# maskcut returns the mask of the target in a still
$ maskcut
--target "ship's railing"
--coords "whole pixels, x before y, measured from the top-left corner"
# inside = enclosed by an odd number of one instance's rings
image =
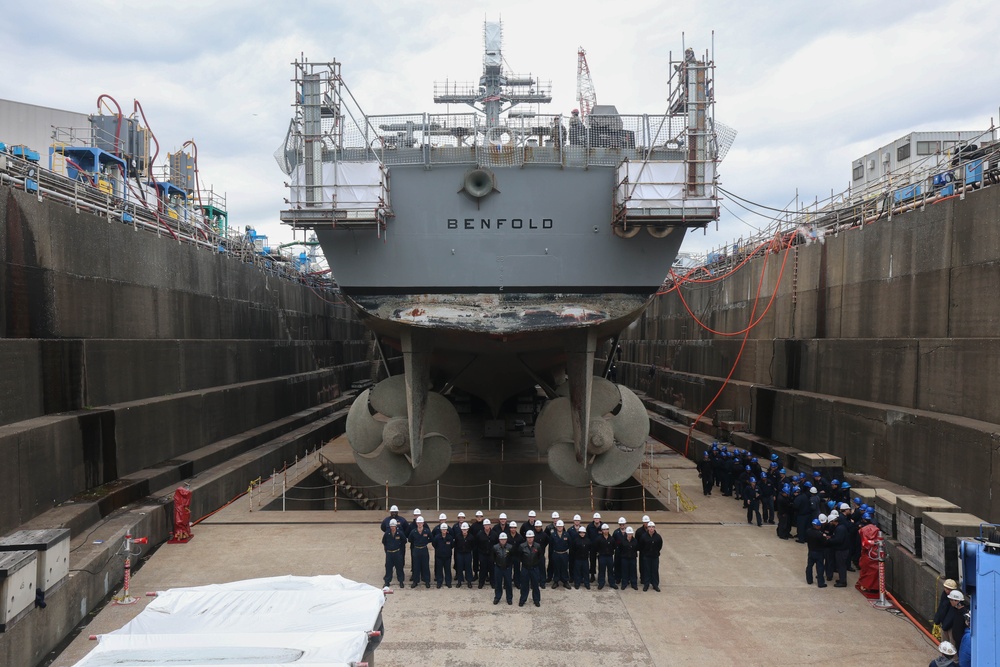
[[[265,273],[302,283],[318,289],[328,290],[334,287],[328,277],[303,274],[297,270],[291,256],[277,253],[263,255],[255,249],[249,234],[205,225],[204,215],[190,207],[175,219],[156,210],[156,199],[150,195],[147,201],[142,200],[142,194],[133,188],[127,198],[110,193],[95,186],[42,167],[38,164],[3,152],[0,156],[0,183],[28,192],[42,200],[46,199],[114,221],[130,225],[137,230],[147,231],[180,243],[188,244],[213,252],[223,253],[252,264]]]
[[[769,221],[765,228],[759,232],[710,249],[694,263],[714,273],[728,271],[749,256],[766,252],[768,242],[778,236],[788,239],[794,244],[823,243],[826,237],[882,219],[890,219],[896,215],[953,197],[963,198],[971,190],[1000,184],[1000,141],[994,141],[995,127],[990,127],[977,137],[957,145],[953,149],[929,156],[889,172],[861,189],[852,188],[806,204],[795,203],[792,207],[776,214],[771,212],[765,214]],[[753,211],[754,203],[722,190],[732,204]]]
[[[350,161],[370,161],[374,156],[385,165],[482,164],[500,166],[519,166],[523,164],[554,164],[568,166],[616,166],[626,158],[635,161],[690,161],[688,145],[692,140],[686,116],[677,114],[591,115],[580,125],[564,115],[520,113],[516,110],[502,117],[499,126],[488,127],[483,115],[475,113],[453,114],[413,114],[368,116],[363,129],[345,128],[341,148],[328,151],[323,160]],[[714,127],[708,131],[709,161],[721,160],[733,139],[732,132],[720,133]]]

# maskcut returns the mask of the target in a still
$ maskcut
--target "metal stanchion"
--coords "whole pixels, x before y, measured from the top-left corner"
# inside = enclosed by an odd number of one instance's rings
[[[543,483],[541,479],[539,481],[539,513],[543,512]]]
[[[492,502],[492,480],[488,480],[488,511],[491,511],[492,507],[491,508]]]
[[[389,503],[389,483],[387,479],[385,482],[385,509],[387,512],[390,506]]]
[[[440,511],[440,478],[436,482],[436,508],[439,513]]]
[[[286,508],[286,493],[287,489],[286,486],[286,482],[283,481],[282,494],[282,512],[284,512]]]
[[[880,609],[888,609],[894,605],[886,599],[885,576],[885,563],[887,554],[884,548],[884,540],[879,540],[877,544],[878,551],[877,554],[879,582],[879,599],[872,603],[875,608]]]
[[[130,581],[131,559],[131,552],[132,544],[147,544],[149,539],[145,537],[133,539],[130,533],[126,533],[124,548],[126,555],[124,566],[124,572],[123,589],[120,595],[112,599],[114,604],[123,605],[133,604],[138,600],[131,596],[129,591]]]
[[[590,508],[592,513],[594,510],[594,499],[593,480],[591,480],[589,485],[590,489],[590,503],[591,507]]]

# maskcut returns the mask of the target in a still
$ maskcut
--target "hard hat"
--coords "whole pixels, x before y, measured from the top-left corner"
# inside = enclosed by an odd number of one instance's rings
[[[745,470],[748,471],[752,470],[751,469],[751,468],[748,464],[746,467],[745,465]]]
[[[793,493],[797,493],[801,492],[801,487],[797,486],[799,485],[794,485],[792,489]]]
[[[841,488],[842,490],[846,490],[851,488],[851,485],[847,482],[846,481],[841,484]]]
[[[942,641],[939,646],[939,652],[944,655],[950,656],[954,656],[957,652],[955,646],[950,642],[946,641]]]
[[[593,515],[593,519],[599,519],[601,518],[601,514],[596,512]]]
[[[845,503],[841,503],[839,507],[840,512],[841,511],[848,511],[851,509],[849,505]]]
[[[536,518],[536,521],[534,523],[535,526],[540,527],[542,526],[542,524],[541,520],[537,520]]]
[[[749,482],[752,483],[756,483],[756,481],[757,481],[755,477],[752,476],[749,478]]]
[[[579,114],[579,109],[573,109],[571,113],[574,114]]]
[[[703,452],[703,457],[708,457],[710,454],[708,450],[707,450]]]
[[[600,527],[602,531],[607,530],[609,530],[609,528],[608,524],[604,523]]]
[[[821,473],[818,471],[813,471],[812,475],[814,476],[812,477],[821,477]]]
[[[781,489],[782,493],[786,493],[786,494],[791,492],[791,486],[787,484],[784,484]]]
[[[491,525],[491,523],[490,519],[486,518],[482,522],[484,526]]]
[[[948,579],[944,580],[943,585],[945,589],[951,590],[955,590],[958,588],[957,583],[954,579]]]
[[[810,493],[815,494],[819,493],[818,492],[818,489],[815,487],[809,487],[810,489]]]
[[[586,533],[586,528],[582,526],[580,526],[578,530],[579,533]]]
[[[873,518],[872,514],[869,512],[865,512],[867,513],[864,513],[862,518],[867,521],[871,521]]]
[[[469,529],[469,525],[467,522],[463,522],[460,527],[460,529],[464,530],[468,530]]]
[[[647,515],[643,515],[641,520],[643,523],[647,523],[650,521],[650,517]]]
[[[831,486],[835,487],[839,485],[840,483],[841,482],[837,479],[833,479],[832,481],[831,479]]]
[[[755,458],[751,458],[751,463],[757,463],[758,461],[758,459],[754,457]]]
[[[553,513],[552,511],[551,518],[554,519],[558,519],[559,517],[559,513],[554,511]]]
[[[632,527],[630,526],[629,526],[625,529],[625,533],[628,534],[634,534],[634,531]]]
[[[483,516],[483,512],[481,511],[477,511],[475,514],[475,516],[479,517]]]
[[[839,519],[839,513],[837,510],[833,510],[829,513],[828,517],[828,521],[833,521],[837,519]]]
[[[457,517],[462,518],[466,517],[466,515],[464,512],[460,511],[457,516]]]
[[[498,539],[501,540],[506,540],[507,538],[507,534],[503,532],[502,531],[499,535]]]
[[[392,527],[399,525],[396,519],[391,519],[389,522],[389,526]]]
[[[812,523],[812,525],[819,527],[818,526],[822,525],[822,522],[817,518],[818,519],[813,519],[811,523]]]
[[[392,505],[389,511],[392,512],[397,512],[397,514],[399,510],[397,505]]]
[[[853,502],[857,505],[861,505],[862,503],[862,499],[859,497],[854,497]]]
[[[528,514],[529,517],[532,517],[536,516],[536,512],[534,510],[530,510]]]
[[[447,518],[446,514],[442,513],[439,516],[439,520],[443,521],[446,520],[447,520]]]
[[[527,538],[530,538],[535,536],[535,534],[533,530],[528,530],[525,534],[526,539]]]
[[[618,520],[618,524],[626,524],[627,522],[625,518],[626,517],[620,517]]]
[[[827,504],[828,509],[834,509],[836,505],[836,502],[831,500],[832,501],[828,501]]]
[[[805,481],[803,486],[806,488],[813,488],[813,486],[811,482],[809,481]]]
[[[518,525],[516,521],[512,521],[508,524],[510,528],[516,528]]]
[[[563,520],[560,519],[556,521],[556,527],[563,527],[564,525],[564,524]]]
[[[778,465],[777,461],[771,461],[770,466],[772,468],[777,468],[778,466]]]
[[[445,531],[449,530],[449,528],[448,524],[443,522],[442,524],[441,522],[440,529],[441,531]]]
[[[499,515],[499,519],[507,519],[507,517],[506,513],[502,513]]]
[[[951,591],[948,595],[948,600],[959,601],[964,601],[965,597],[963,593],[959,590],[956,589]]]
[[[579,514],[575,514],[573,517],[574,522],[575,521],[579,521],[583,519],[581,517]]]
[[[779,458],[777,454],[773,453],[770,456],[770,460],[773,461],[778,461]]]
[[[421,515],[421,511],[418,509],[414,509],[413,511],[413,515],[415,516],[419,516]]]
[[[786,474],[786,470],[785,468],[781,468],[779,471],[780,474]]]
[[[655,523],[652,521],[650,521],[647,525],[647,527],[655,527]]]
[[[825,514],[819,514],[818,516],[818,520],[822,523],[827,523],[828,519],[827,515]]]
[[[424,522],[424,518],[422,516],[418,516],[416,520],[417,523],[422,523]]]

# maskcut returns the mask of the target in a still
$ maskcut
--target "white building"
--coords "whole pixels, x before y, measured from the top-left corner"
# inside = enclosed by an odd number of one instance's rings
[[[953,131],[949,132],[912,132],[852,162],[851,187],[854,192],[869,190],[883,190],[917,182],[926,177],[949,166],[958,146],[969,144],[981,145],[984,141],[989,142],[994,139],[989,131]]]

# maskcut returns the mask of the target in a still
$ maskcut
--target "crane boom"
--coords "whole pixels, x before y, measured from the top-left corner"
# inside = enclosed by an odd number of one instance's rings
[[[585,117],[589,115],[597,102],[596,95],[589,68],[586,58],[586,52],[582,46],[578,50],[577,89],[577,96],[581,117]]]

